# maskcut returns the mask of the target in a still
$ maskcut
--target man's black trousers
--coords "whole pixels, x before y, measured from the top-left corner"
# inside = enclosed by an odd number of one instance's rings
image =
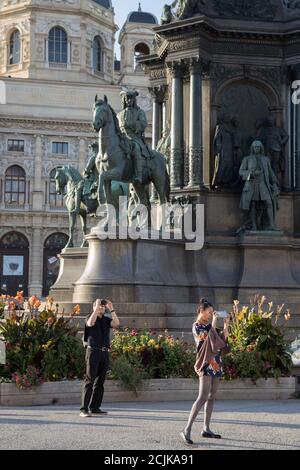
[[[97,348],[89,348],[88,346],[86,353],[86,376],[82,393],[82,403],[81,410],[86,410],[97,411],[101,407],[104,391],[104,382],[109,366],[109,353],[106,351],[102,351]]]

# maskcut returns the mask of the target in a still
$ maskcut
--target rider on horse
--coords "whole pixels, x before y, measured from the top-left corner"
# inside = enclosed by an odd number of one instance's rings
[[[79,182],[76,187],[75,194],[75,207],[73,212],[79,213],[81,207],[81,203],[84,198],[97,199],[98,181],[98,172],[95,163],[99,148],[97,140],[88,146],[92,153],[85,168],[83,172],[83,180]],[[96,211],[94,212],[90,212],[90,216],[96,216]]]
[[[134,169],[135,173],[134,178],[134,182],[137,183],[142,184],[143,176],[143,162],[142,158],[153,158],[152,152],[148,147],[145,141],[144,132],[148,124],[145,112],[137,105],[136,98],[138,96],[138,92],[134,91],[121,91],[123,110],[118,114],[118,118],[121,132],[122,132],[130,139],[132,146],[132,153],[131,153],[134,163]]]

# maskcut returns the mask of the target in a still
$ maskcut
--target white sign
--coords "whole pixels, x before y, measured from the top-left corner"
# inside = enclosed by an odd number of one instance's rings
[[[3,275],[6,276],[22,276],[23,274],[24,259],[23,256],[3,256]]]
[[[6,351],[5,344],[4,342],[0,340],[0,364],[6,364]]]

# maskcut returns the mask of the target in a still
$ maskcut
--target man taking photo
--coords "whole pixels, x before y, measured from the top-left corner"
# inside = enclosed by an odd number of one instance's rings
[[[86,376],[82,396],[82,405],[80,411],[80,417],[88,417],[92,415],[103,415],[108,413],[101,410],[101,406],[104,392],[104,383],[109,364],[110,340],[110,332],[111,328],[118,328],[120,324],[119,320],[116,314],[111,301],[103,299],[97,299],[94,303],[93,308],[93,312],[87,319],[84,332],[84,341],[87,346],[86,357]]]

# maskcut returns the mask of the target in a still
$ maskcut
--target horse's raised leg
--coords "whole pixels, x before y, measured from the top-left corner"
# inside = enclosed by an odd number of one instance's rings
[[[80,213],[80,218],[82,227],[83,237],[83,241],[81,245],[81,248],[87,247],[88,246],[88,242],[85,239],[86,234],[87,236],[87,212],[83,210],[81,210]]]

